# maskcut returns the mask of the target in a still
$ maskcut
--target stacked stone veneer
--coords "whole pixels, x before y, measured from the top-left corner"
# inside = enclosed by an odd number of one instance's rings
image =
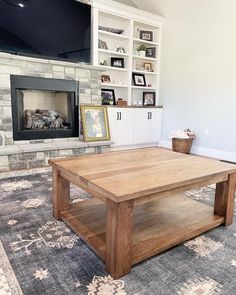
[[[0,148],[0,170],[10,170],[39,167],[46,165],[48,159],[60,156],[80,155],[87,153],[100,153],[103,148],[109,146],[109,143],[86,144],[81,142],[78,138],[54,139],[23,141],[14,141],[13,136],[12,123],[11,104],[10,75],[21,75],[34,77],[53,78],[79,81],[79,100],[80,104],[101,104],[100,85],[100,77],[101,73],[99,69],[90,66],[64,62],[47,60],[16,56],[4,53],[0,53],[0,131],[4,131],[5,143],[5,147]]]

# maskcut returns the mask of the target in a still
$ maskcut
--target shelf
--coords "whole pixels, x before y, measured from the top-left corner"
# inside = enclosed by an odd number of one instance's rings
[[[129,70],[126,68],[119,68],[108,66],[98,65],[97,67],[102,69],[105,70],[121,71],[127,72]]]
[[[146,258],[150,257],[150,253],[154,255],[194,237],[206,231],[216,227],[223,223],[224,217],[213,214],[213,208],[204,204],[181,195],[174,195],[176,196],[163,197],[138,206],[134,209],[133,224],[133,242],[131,254],[132,265],[137,263]],[[60,212],[60,216],[65,223],[71,228],[104,260],[105,258],[106,224],[106,204],[95,198],[92,198],[84,201],[72,204],[70,209]]]
[[[152,90],[157,90],[157,88],[155,87],[149,87],[145,86],[147,87],[143,86],[130,86],[134,89],[139,89]]]
[[[128,85],[113,84],[111,83],[102,83],[100,84],[104,87],[111,87],[124,88],[128,88]]]
[[[133,58],[138,59],[147,60],[155,62],[157,62],[157,58],[143,57],[144,56],[133,55]]]
[[[112,33],[110,32],[99,30],[98,29],[98,33],[101,34],[106,35],[110,37],[112,37],[118,39],[129,39],[130,37],[126,35]]]
[[[134,73],[138,73],[152,75],[157,75],[157,72],[148,72],[148,71],[134,70],[133,68],[132,72]]]
[[[120,53],[115,51],[103,49],[98,49],[98,52],[105,53],[103,54],[116,55],[128,57],[129,55],[126,53]]]
[[[133,41],[137,43],[138,41],[138,43],[142,43],[154,46],[158,46],[158,43],[144,40],[137,38],[133,38]]]

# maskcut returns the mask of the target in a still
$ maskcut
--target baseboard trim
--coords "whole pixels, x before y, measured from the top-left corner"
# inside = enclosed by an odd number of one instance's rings
[[[199,155],[211,157],[216,158],[222,160],[233,162],[236,162],[236,153],[229,152],[215,149],[211,149],[203,147],[199,147],[193,146],[191,150],[192,153]],[[161,147],[170,148],[172,147],[172,145],[171,141],[161,141],[160,144]]]

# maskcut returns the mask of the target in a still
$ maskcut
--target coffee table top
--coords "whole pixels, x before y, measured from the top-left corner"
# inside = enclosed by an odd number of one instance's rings
[[[129,150],[77,157],[61,159],[49,160],[49,164],[62,172],[65,172],[77,177],[87,185],[106,197],[117,202],[138,198],[142,196],[174,189],[194,183],[209,179],[212,177],[221,177],[223,181],[227,180],[228,174],[236,172],[236,165],[231,164],[203,157],[177,153],[161,148],[147,148],[141,149]]]

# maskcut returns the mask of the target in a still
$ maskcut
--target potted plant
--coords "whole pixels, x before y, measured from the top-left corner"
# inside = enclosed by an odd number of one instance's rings
[[[147,47],[143,44],[141,44],[137,49],[137,55],[144,57],[146,56],[146,51]]]

